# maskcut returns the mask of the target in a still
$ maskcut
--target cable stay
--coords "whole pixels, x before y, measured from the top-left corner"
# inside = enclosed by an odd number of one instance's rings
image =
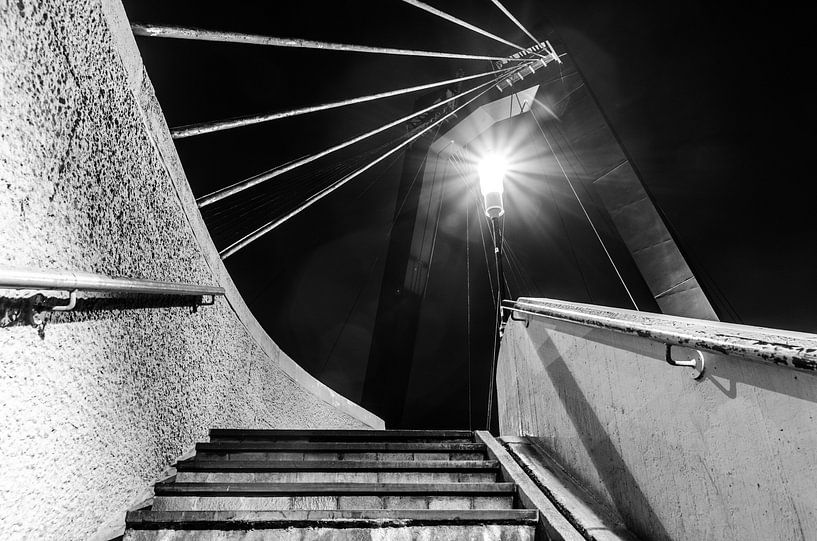
[[[201,197],[197,199],[198,206],[203,207],[257,185],[296,168],[312,162],[320,158],[387,130],[453,101],[495,82],[491,81],[462,92],[409,115],[405,116],[390,123],[355,137],[318,153],[276,168],[266,171],[244,180]],[[491,74],[506,72],[508,70],[497,70]]]
[[[481,97],[492,89],[491,85],[495,84],[495,80],[479,86],[471,90],[488,87],[477,95],[419,131],[398,145],[363,167],[341,179],[310,197],[296,209],[277,219],[268,223],[229,246],[220,252],[221,258],[225,259],[252,242],[256,240],[333,192],[386,158],[410,144],[432,129],[440,125],[460,111]]]
[[[387,142],[365,152],[339,160],[318,168],[312,167],[300,169],[280,178],[280,182],[272,183],[246,197],[238,197],[225,200],[219,205],[214,205],[203,209],[202,214],[217,246],[227,245],[236,239],[237,231],[252,231],[257,227],[259,222],[264,223],[272,216],[278,216],[296,207],[307,197],[340,178],[347,175],[365,164],[378,155],[403,139],[406,135],[402,134]],[[393,164],[393,160],[388,160],[387,167]],[[399,153],[392,158],[399,158]]]
[[[259,45],[277,47],[313,49],[328,51],[337,51],[405,56],[440,58],[464,60],[487,60],[492,61],[503,60],[502,57],[404,49],[367,46],[327,42],[294,38],[283,38],[277,37],[226,31],[218,31],[189,27],[136,23],[131,23],[131,29],[134,35],[139,36],[228,43]]]
[[[552,186],[551,183],[545,182],[547,189],[554,206],[566,238],[569,252],[570,253],[578,272],[588,298],[591,303],[595,303],[593,296],[581,265],[573,246],[567,225]]]
[[[504,44],[520,50],[524,50],[524,48],[463,20],[433,7],[418,0],[401,0],[404,2],[460,26]]]
[[[531,110],[530,114],[534,120],[542,136],[568,184],[589,224],[602,248],[625,291],[631,302],[637,311],[640,310],[635,300],[611,255],[577,192],[573,184],[554,149],[535,115]]]
[[[507,17],[529,37],[534,43],[538,44],[541,42],[531,34],[510,12],[499,0],[491,0]]]
[[[481,73],[410,87],[359,97],[324,104],[304,107],[287,111],[238,117],[224,120],[196,123],[170,129],[172,139],[178,139],[220,131],[267,122],[280,119],[342,107],[420,91],[446,85],[458,83],[495,74],[496,70]]]
[[[472,31],[514,48],[522,53],[535,55],[541,59],[544,65],[551,60],[555,60],[559,63],[562,62],[560,57],[565,55],[558,55],[548,41],[540,42],[533,38],[537,45],[532,48],[527,49],[519,45],[504,39],[481,28],[431,6],[418,0],[402,0],[402,1],[427,12]],[[521,55],[518,53],[499,61],[504,63],[522,60]],[[518,26],[522,26],[502,5],[497,3],[500,7]],[[546,55],[538,52],[539,49],[545,49]]]

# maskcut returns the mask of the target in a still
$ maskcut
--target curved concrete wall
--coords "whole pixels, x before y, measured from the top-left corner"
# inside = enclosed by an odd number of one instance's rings
[[[627,526],[642,539],[671,540],[813,539],[817,532],[817,375],[729,356],[706,353],[707,365],[703,380],[690,379],[691,369],[667,365],[664,344],[648,339],[555,320],[532,318],[527,328],[524,322],[510,321],[503,340],[498,367],[497,384],[501,434],[533,436],[541,447],[608,506],[617,511]],[[815,336],[751,328],[752,334],[767,333],[770,343],[814,343]],[[716,323],[721,337],[741,332],[741,326]],[[622,310],[630,321],[640,316],[637,312]],[[673,349],[675,357],[682,359],[683,350]]]
[[[7,539],[33,538],[86,539],[124,518],[124,510],[175,458],[205,438],[210,427],[384,428],[381,420],[318,383],[279,350],[248,311],[219,258],[200,217],[119,1],[0,1],[0,265],[36,269],[71,270],[146,279],[221,285],[228,295],[194,313],[184,307],[99,310],[53,315],[42,338],[29,326],[0,328],[0,537]]]

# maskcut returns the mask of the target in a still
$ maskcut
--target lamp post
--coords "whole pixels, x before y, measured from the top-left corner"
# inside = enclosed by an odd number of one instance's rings
[[[502,263],[502,245],[501,230],[499,226],[499,218],[504,215],[503,194],[504,189],[503,185],[507,167],[504,159],[496,153],[490,153],[481,161],[478,168],[481,193],[484,199],[486,215],[490,221],[494,248],[498,286],[498,303],[504,298],[504,273]]]
[[[490,221],[494,246],[497,286],[495,329],[495,335],[492,365],[490,374],[488,404],[486,419],[486,430],[491,430],[491,423],[494,389],[500,344],[503,332],[503,321],[501,305],[502,301],[505,296],[504,275],[502,260],[502,232],[499,226],[499,218],[504,215],[503,194],[503,185],[507,167],[504,159],[496,153],[489,153],[479,164],[478,169],[481,193],[484,199],[486,215]]]

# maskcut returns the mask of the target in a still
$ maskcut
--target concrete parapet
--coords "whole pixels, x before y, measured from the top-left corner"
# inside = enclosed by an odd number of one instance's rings
[[[737,356],[738,345],[757,339],[757,348],[776,346],[782,351],[807,351],[817,336],[801,334],[553,301],[540,300],[549,305],[570,306],[573,311],[600,312],[623,323],[650,322],[654,333],[627,334],[606,328],[594,328],[567,321],[521,314],[528,321],[510,321],[503,339],[498,366],[497,386],[501,434],[529,436],[551,457],[621,519],[631,531],[643,539],[674,540],[805,539],[817,536],[817,374]],[[702,379],[692,379],[692,369],[667,364],[665,344],[655,338],[662,331],[695,327],[703,344],[702,330],[709,325],[711,338],[728,336],[736,347],[723,353],[704,353],[706,366]],[[685,349],[673,347],[673,355],[681,359]]]

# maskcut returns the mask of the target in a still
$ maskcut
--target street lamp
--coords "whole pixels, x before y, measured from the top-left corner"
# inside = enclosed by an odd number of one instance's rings
[[[498,303],[504,298],[504,274],[502,266],[502,245],[501,230],[499,226],[499,218],[504,215],[504,208],[502,195],[504,190],[503,185],[507,170],[507,165],[505,160],[500,154],[493,152],[488,154],[478,163],[478,170],[481,192],[484,199],[486,216],[490,219],[494,247],[498,285]]]
[[[484,157],[478,166],[480,184],[480,188],[485,201],[486,215],[492,220],[501,216],[504,214],[504,210],[502,198],[504,177],[505,177],[507,167],[504,159],[501,155],[494,153],[490,153]]]
[[[478,163],[478,171],[481,190],[485,205],[485,212],[491,224],[494,247],[497,282],[496,315],[496,321],[493,360],[490,375],[488,405],[486,419],[486,430],[491,430],[491,421],[496,373],[500,343],[504,329],[504,321],[501,304],[505,296],[504,275],[502,261],[502,233],[499,224],[499,218],[504,215],[504,209],[502,195],[504,190],[503,185],[507,170],[507,163],[499,153],[489,153]]]

